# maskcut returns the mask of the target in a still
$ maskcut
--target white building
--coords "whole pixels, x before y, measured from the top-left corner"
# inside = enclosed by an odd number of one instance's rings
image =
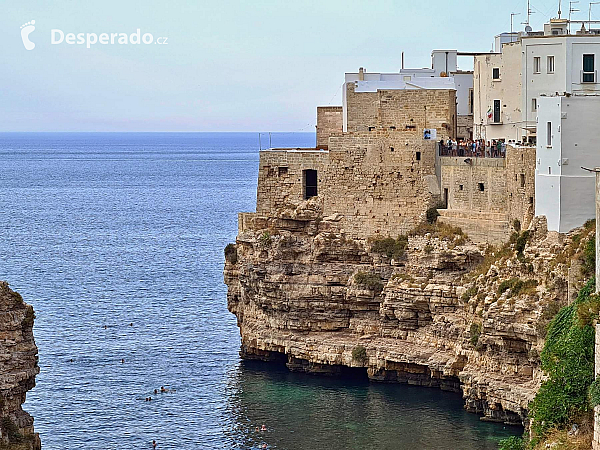
[[[459,71],[457,64],[458,51],[454,50],[433,50],[431,56],[432,63],[431,68],[411,69],[402,68],[398,72],[388,73],[368,72],[362,68],[357,73],[345,73],[345,81],[342,91],[343,125],[343,131],[347,132],[347,110],[346,87],[347,83],[356,83],[356,92],[374,92],[378,90],[401,89],[455,89],[457,97],[457,121],[465,130],[471,128],[472,118],[472,105],[473,71]]]
[[[515,42],[509,42],[516,37],[507,33],[496,36],[496,43],[502,47],[494,49],[499,53],[476,56],[474,66],[474,126],[476,138],[513,140],[519,142],[535,142],[536,130],[536,119],[539,107],[538,102],[540,97],[569,94],[576,95],[600,95],[600,87],[597,74],[597,63],[600,56],[600,35],[581,31],[569,35],[568,21],[564,19],[552,19],[544,28],[543,32],[520,32]]]
[[[595,174],[585,171],[581,167],[600,167],[600,129],[598,125],[600,114],[600,96],[558,96],[550,97],[540,96],[538,100],[535,193],[535,214],[547,216],[549,230],[563,232],[567,232],[595,217]]]

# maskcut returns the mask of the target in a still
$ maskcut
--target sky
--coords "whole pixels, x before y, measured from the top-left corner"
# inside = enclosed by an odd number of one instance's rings
[[[340,105],[344,72],[356,72],[361,66],[372,72],[394,72],[400,68],[402,50],[405,54],[405,68],[429,67],[431,49],[457,49],[461,51],[491,51],[494,35],[510,29],[510,13],[515,11],[514,30],[523,30],[527,0],[398,1],[384,0],[322,0],[318,1],[232,0],[0,0],[0,131],[314,131],[317,106]],[[558,11],[558,0],[531,0],[531,25],[536,31]],[[110,43],[110,33],[135,34],[139,27],[141,36],[150,32],[153,43],[127,44]],[[84,44],[51,43],[52,30],[61,30],[63,35],[83,33]],[[87,44],[88,35],[107,33],[109,44]],[[588,2],[577,4],[573,18],[587,19]],[[34,20],[25,33],[36,48],[25,50],[21,26]],[[472,59],[459,60],[460,69],[472,69]],[[600,20],[600,4],[591,16]],[[563,1],[563,18],[569,2]],[[61,33],[54,32],[57,41]]]

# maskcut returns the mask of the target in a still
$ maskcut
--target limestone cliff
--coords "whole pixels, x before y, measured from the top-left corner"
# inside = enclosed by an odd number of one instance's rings
[[[25,401],[27,392],[35,386],[35,377],[39,372],[37,350],[33,334],[34,312],[32,306],[25,303],[20,295],[9,288],[7,282],[0,282],[0,336],[2,344],[0,352],[0,448],[14,450],[26,450],[37,449],[41,447],[39,436],[34,431],[32,417],[22,409],[22,405]]]
[[[485,420],[522,423],[527,415],[527,406],[541,383],[538,356],[543,344],[546,323],[559,306],[568,302],[568,259],[575,251],[572,237],[547,232],[544,220],[535,219],[528,232],[515,234],[512,243],[495,249],[473,244],[460,231],[444,225],[420,227],[403,240],[388,240],[389,251],[366,236],[363,240],[350,239],[343,231],[343,216],[322,217],[319,198],[313,199],[268,217],[252,214],[242,215],[236,243],[226,249],[225,281],[228,286],[228,309],[237,316],[241,337],[241,355],[246,358],[285,361],[290,370],[343,375],[350,367],[366,371],[371,381],[402,382],[463,392],[466,409],[483,414]]]

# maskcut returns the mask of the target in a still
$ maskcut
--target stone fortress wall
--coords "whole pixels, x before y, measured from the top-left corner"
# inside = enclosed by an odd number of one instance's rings
[[[335,216],[345,233],[354,238],[397,236],[408,232],[424,219],[428,208],[447,202],[447,209],[440,209],[441,221],[460,227],[476,242],[500,243],[506,241],[512,231],[512,223],[517,218],[525,228],[533,217],[535,149],[527,147],[508,148],[506,158],[438,157],[436,141],[423,139],[423,128],[437,129],[436,140],[454,138],[456,127],[456,91],[447,89],[381,90],[370,92],[356,92],[356,83],[346,83],[347,110],[347,132],[341,132],[344,112],[341,107],[318,107],[317,112],[317,143],[314,149],[269,149],[260,152],[256,217],[280,216],[282,211],[292,212],[299,203],[308,198],[307,173],[316,170],[316,194],[322,198],[322,213],[324,217]],[[252,222],[252,214],[244,213],[240,218],[240,230]]]
[[[343,127],[343,110],[341,106],[329,106],[325,107],[317,107],[316,145],[317,149],[321,149],[328,150],[328,141],[330,136],[337,133],[342,133]]]
[[[473,241],[497,244],[505,242],[513,231],[512,225],[515,220],[519,220],[523,228],[527,228],[534,216],[535,162],[535,147],[515,147],[507,146],[506,158],[482,158],[448,157],[441,158],[442,197],[447,198],[448,208],[439,210],[441,221],[461,228]]]
[[[404,90],[355,93],[353,83],[348,84],[348,132],[340,133],[342,119],[341,108],[319,107],[317,114],[317,144],[315,149],[271,149],[260,152],[257,204],[257,216],[268,216],[278,211],[289,209],[308,198],[306,188],[308,171],[317,171],[317,194],[323,197],[323,215],[328,216],[338,214],[346,233],[355,238],[370,236],[395,236],[407,232],[423,219],[425,211],[439,202],[439,185],[436,175],[436,142],[423,139],[423,128],[437,128],[438,138],[453,137],[456,99],[454,90]],[[249,219],[246,213],[242,221]]]

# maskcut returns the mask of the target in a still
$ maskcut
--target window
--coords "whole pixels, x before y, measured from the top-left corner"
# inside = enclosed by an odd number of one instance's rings
[[[394,152],[394,147],[390,147],[390,151],[393,152]]]
[[[583,60],[582,83],[595,83],[595,67],[594,54],[583,54]]]
[[[532,111],[535,112],[537,111],[537,100],[538,99],[534,98],[532,100]]]
[[[484,191],[484,183],[478,183],[478,190],[482,192]]]
[[[463,191],[464,187],[462,184],[460,185],[459,186],[459,191]]]
[[[368,127],[368,131],[371,132],[375,130],[375,127]]]
[[[550,147],[552,146],[552,124],[551,122],[547,122],[547,131],[546,144],[549,148]]]
[[[534,57],[533,60],[533,72],[536,73],[540,73],[541,71],[541,58],[539,57]]]
[[[551,167],[548,167],[548,174],[551,175],[552,174],[551,169]]]
[[[495,80],[499,80],[500,78],[500,69],[498,68],[493,68],[493,79]]]
[[[555,60],[554,56],[547,56],[547,73],[554,73],[555,69]]]
[[[525,187],[525,176],[524,174],[520,174],[520,183],[521,187]]]
[[[421,160],[421,152],[416,152],[416,160],[419,161]]]
[[[473,88],[470,88],[469,91],[469,113],[472,114],[473,114],[474,102],[474,92]]]
[[[303,171],[304,187],[305,187],[304,192],[304,199],[308,199],[312,197],[317,196],[317,170],[308,169]]]
[[[288,167],[278,167],[278,173],[280,177],[285,176],[288,174]]]
[[[411,76],[403,76],[403,80],[406,82],[410,82],[411,80]]]
[[[499,100],[494,100],[493,118],[493,122],[496,123],[500,123],[500,118],[501,118],[500,114],[501,110],[501,101]]]
[[[534,197],[529,197],[529,204],[532,205],[534,204]]]

